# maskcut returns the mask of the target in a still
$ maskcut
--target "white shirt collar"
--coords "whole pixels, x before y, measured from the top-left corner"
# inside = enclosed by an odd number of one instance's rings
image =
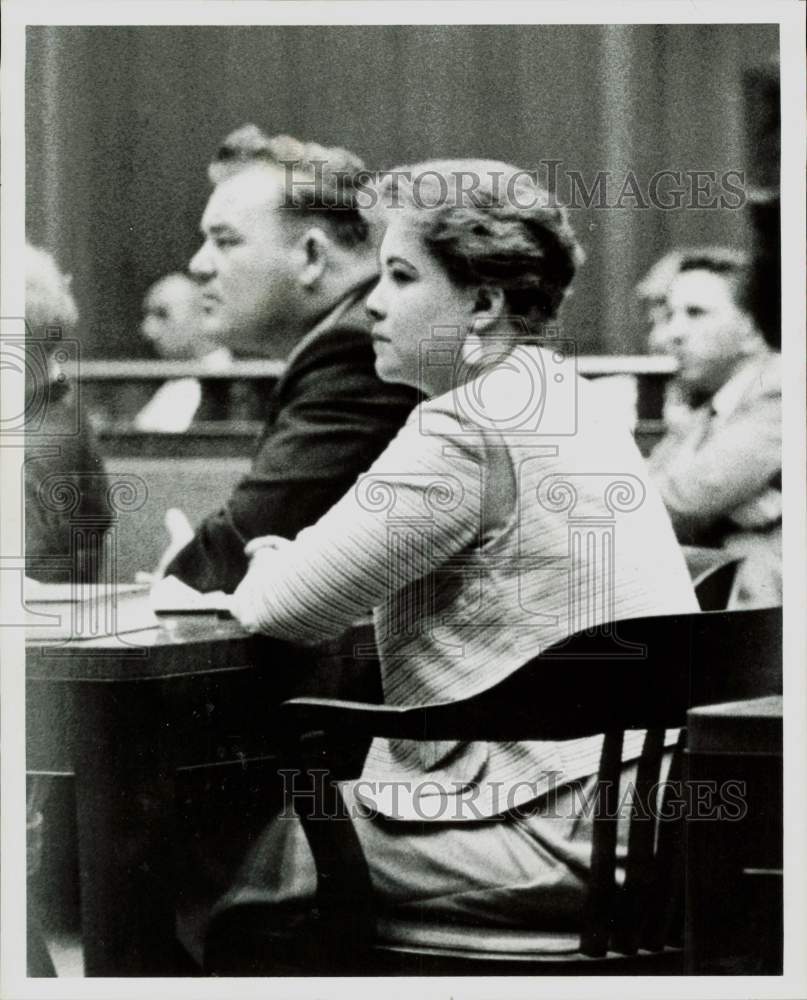
[[[203,356],[198,363],[207,371],[213,372],[224,371],[229,368],[232,362],[232,355],[229,349],[225,347],[220,347]]]

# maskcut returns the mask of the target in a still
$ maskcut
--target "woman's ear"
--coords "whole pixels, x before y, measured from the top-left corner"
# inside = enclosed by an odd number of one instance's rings
[[[506,311],[506,302],[503,290],[497,286],[481,286],[477,291],[473,309],[474,329],[481,332],[499,324]]]
[[[299,256],[299,263],[298,280],[305,289],[313,289],[320,280],[327,266],[330,247],[330,240],[324,231],[316,226],[305,231],[297,245],[296,252]]]

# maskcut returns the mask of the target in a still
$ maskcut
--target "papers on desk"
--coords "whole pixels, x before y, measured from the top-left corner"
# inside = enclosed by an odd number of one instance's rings
[[[147,591],[142,585],[64,584],[45,584],[25,578],[23,594],[26,613],[25,630],[26,640],[89,640],[157,627],[159,622],[149,602]]]
[[[187,585],[174,576],[169,576],[157,582],[151,590],[150,599],[153,610],[158,615],[206,613],[215,613],[223,617],[232,617],[231,604],[232,597],[221,591],[202,593]]]
[[[115,594],[144,593],[148,588],[147,584],[120,584],[114,585],[92,584],[56,583],[45,583],[26,577],[24,581],[24,600],[25,604],[34,603],[73,603],[96,599],[106,595]]]

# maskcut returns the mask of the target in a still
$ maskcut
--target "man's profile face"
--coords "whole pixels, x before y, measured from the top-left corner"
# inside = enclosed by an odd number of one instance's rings
[[[161,280],[151,287],[143,301],[143,317],[140,328],[141,334],[152,343],[162,357],[173,359],[190,359],[199,355],[200,331],[202,316],[199,290],[191,280],[178,275]]]
[[[238,354],[260,354],[272,356],[272,329],[282,329],[286,332],[302,325],[300,288],[295,276],[292,258],[294,232],[278,209],[283,192],[283,174],[271,166],[255,165],[226,178],[214,188],[205,210],[200,227],[205,241],[190,263],[191,272],[201,284],[205,331]]]
[[[744,355],[743,349],[751,322],[750,315],[737,304],[732,279],[703,269],[682,272],[673,279],[667,295],[668,317],[664,332],[665,347],[677,358],[679,366],[678,378],[688,388],[711,394],[717,391],[731,376]]]

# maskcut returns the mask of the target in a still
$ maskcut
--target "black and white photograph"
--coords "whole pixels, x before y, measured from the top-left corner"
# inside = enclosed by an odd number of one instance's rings
[[[3,4],[0,631],[2,646],[2,996],[52,997],[525,996],[803,997],[807,991],[804,764],[807,751],[807,587],[805,583],[805,7],[789,0],[760,3],[188,2],[23,4]]]

